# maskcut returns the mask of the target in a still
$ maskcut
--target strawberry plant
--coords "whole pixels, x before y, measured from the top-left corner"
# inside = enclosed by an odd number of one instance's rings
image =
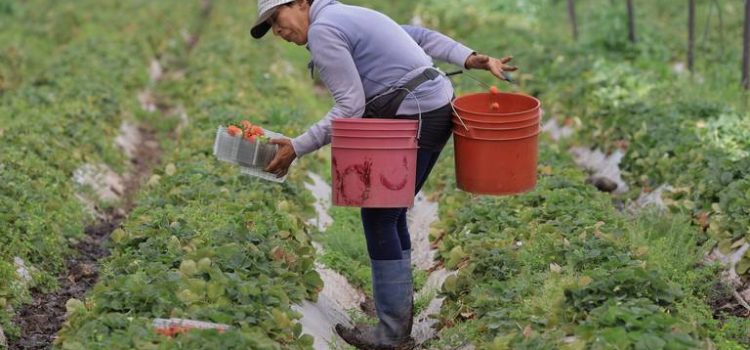
[[[195,49],[182,79],[159,86],[156,92],[169,101],[183,104],[190,118],[190,125],[177,138],[164,144],[164,167],[156,172],[157,177],[139,196],[136,207],[112,241],[112,255],[104,264],[100,280],[86,301],[88,308],[74,316],[60,334],[61,347],[101,348],[114,343],[134,344],[128,336],[145,332],[137,346],[170,347],[243,347],[268,349],[299,349],[312,347],[312,337],[303,336],[298,314],[291,306],[306,299],[315,300],[322,287],[322,281],[314,268],[315,251],[311,244],[305,220],[312,214],[311,199],[303,186],[304,171],[293,172],[285,184],[273,184],[237,175],[231,166],[215,160],[210,154],[213,137],[210,130],[242,113],[265,116],[234,124],[236,136],[250,137],[262,134],[261,124],[289,134],[298,133],[302,125],[286,124],[299,115],[307,115],[312,103],[301,103],[293,109],[270,109],[283,104],[274,92],[297,85],[288,75],[276,76],[256,87],[253,77],[267,69],[257,65],[257,60],[277,55],[276,46],[257,46],[250,50],[236,50],[237,45],[246,45],[246,37],[238,24],[245,18],[232,9],[240,3],[227,0],[216,6],[216,13]],[[223,333],[193,330],[165,337],[144,326],[143,320],[172,317],[227,324],[232,327]],[[131,317],[132,322],[120,322]]]
[[[3,150],[0,154],[0,205],[3,209],[0,215],[0,279],[7,282],[0,285],[0,299],[3,305],[0,315],[0,325],[12,340],[19,332],[10,321],[17,309],[30,300],[30,290],[48,292],[57,288],[57,276],[65,267],[64,260],[75,254],[69,247],[82,239],[85,227],[95,222],[76,194],[87,196],[93,191],[74,183],[76,170],[87,164],[104,163],[120,174],[125,172],[129,162],[114,142],[122,122],[136,123],[141,109],[135,97],[148,82],[145,68],[152,57],[142,49],[148,46],[148,37],[155,42],[168,39],[160,36],[174,34],[153,23],[153,12],[162,12],[164,23],[175,22],[190,12],[190,6],[178,11],[164,11],[172,5],[165,3],[134,2],[124,5],[114,1],[84,1],[69,4],[28,1],[11,5],[12,11],[0,13],[0,142]],[[104,207],[115,205],[91,196],[92,205]],[[20,263],[25,267],[25,274],[18,273]],[[130,16],[121,16],[125,10]]]

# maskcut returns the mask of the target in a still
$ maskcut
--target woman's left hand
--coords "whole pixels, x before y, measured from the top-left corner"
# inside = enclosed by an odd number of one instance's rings
[[[286,175],[291,164],[297,156],[290,139],[271,139],[268,144],[274,144],[278,146],[277,152],[274,158],[265,169],[266,172],[273,173],[279,178]]]
[[[465,65],[466,68],[471,69],[482,69],[487,70],[500,79],[507,80],[507,78],[503,76],[502,72],[510,72],[515,71],[519,68],[507,64],[512,60],[512,56],[507,56],[500,59],[485,55],[479,54],[473,54],[467,58]]]

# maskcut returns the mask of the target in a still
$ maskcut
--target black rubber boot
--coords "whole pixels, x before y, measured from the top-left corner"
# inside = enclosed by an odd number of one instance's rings
[[[364,325],[358,325],[353,328],[348,328],[340,324],[336,325],[336,331],[347,343],[360,349],[372,350],[411,349],[416,346],[411,334],[413,323],[413,285],[410,254],[405,254],[401,260],[371,260],[373,288],[373,293],[379,322],[376,326]]]
[[[406,339],[396,343],[388,344],[383,343],[381,338],[377,334],[377,326],[359,324],[352,328],[348,328],[338,323],[335,328],[340,337],[350,345],[362,350],[412,350],[416,345],[413,338],[409,337]]]
[[[374,299],[369,296],[365,296],[365,300],[360,303],[360,309],[365,315],[369,317],[376,318],[377,316],[377,312]],[[411,261],[411,249],[407,249],[402,251],[402,257],[407,260]],[[412,279],[413,281],[413,276]]]

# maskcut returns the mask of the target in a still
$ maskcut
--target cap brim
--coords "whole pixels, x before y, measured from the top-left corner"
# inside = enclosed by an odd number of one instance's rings
[[[251,36],[256,39],[260,39],[262,37],[270,30],[271,26],[267,21],[264,21],[252,27],[251,32]]]
[[[284,4],[295,1],[293,0],[280,0],[272,7],[262,12],[259,17],[254,24],[251,29],[251,36],[256,39],[260,39],[262,37],[271,29],[271,25],[268,23],[268,19],[273,15],[278,7]]]

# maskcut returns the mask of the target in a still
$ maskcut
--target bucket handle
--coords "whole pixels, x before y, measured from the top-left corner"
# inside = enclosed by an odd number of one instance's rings
[[[458,118],[461,124],[468,133],[471,134],[471,129],[468,128],[461,117],[460,116],[457,110],[454,105],[454,100],[451,100],[450,104],[455,116]]]
[[[477,78],[476,78],[463,70],[459,70],[452,72],[446,73],[445,76],[450,78],[452,76],[462,74],[468,77],[476,82],[476,83],[485,87],[490,90],[492,87]],[[458,113],[454,105],[454,100],[451,100],[451,103],[450,103],[454,113],[461,123],[464,128],[471,134],[471,130],[466,126],[463,120]],[[505,81],[511,84],[515,84],[513,80],[509,73],[502,71],[501,73]]]
[[[403,90],[407,92],[407,95],[411,96],[416,102],[418,110],[418,127],[417,131],[416,140],[418,140],[421,138],[422,120],[422,110],[420,105],[419,100],[412,90],[410,90],[404,87],[399,87],[390,90],[372,98],[370,101],[365,104],[365,106],[370,103],[379,98],[385,95],[399,90]]]

